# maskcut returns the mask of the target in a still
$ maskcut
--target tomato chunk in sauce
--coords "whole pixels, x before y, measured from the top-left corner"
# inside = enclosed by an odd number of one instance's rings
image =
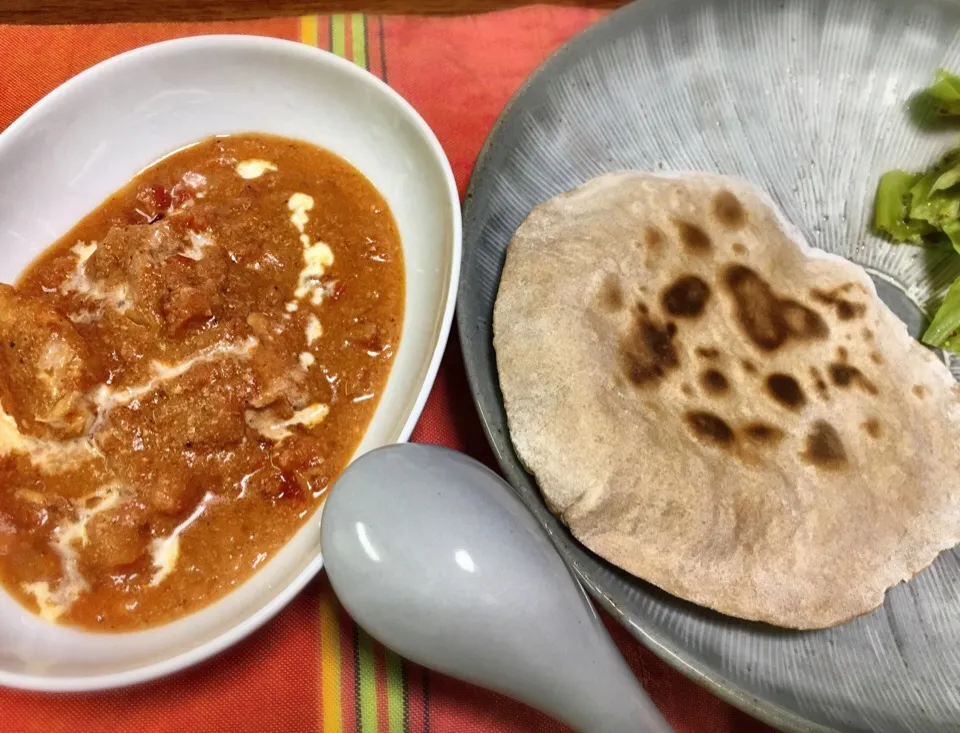
[[[222,597],[268,561],[312,514],[357,447],[379,401],[401,336],[405,283],[402,251],[397,228],[385,200],[364,176],[341,158],[307,143],[259,134],[207,139],[160,160],[89,215],[31,266],[16,287],[0,284],[0,581],[21,603],[50,620],[100,631],[133,630],[176,619]]]

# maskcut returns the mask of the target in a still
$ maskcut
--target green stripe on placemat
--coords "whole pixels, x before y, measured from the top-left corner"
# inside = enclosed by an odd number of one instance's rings
[[[389,733],[406,733],[404,712],[406,704],[403,677],[403,664],[401,658],[396,654],[387,649],[386,654],[387,693]]]
[[[346,27],[345,16],[342,14],[333,14],[330,18],[330,50],[337,55],[346,58]]]
[[[369,68],[367,57],[366,38],[366,19],[364,15],[360,14],[352,14],[351,21],[352,59],[355,64],[365,69]]]

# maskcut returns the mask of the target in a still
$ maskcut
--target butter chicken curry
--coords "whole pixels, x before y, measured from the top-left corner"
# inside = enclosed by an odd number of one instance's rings
[[[403,321],[404,271],[398,232],[385,200],[358,171],[334,154],[303,143],[259,134],[208,139],[159,161],[87,217],[30,268],[16,288],[0,285],[0,577],[10,593],[46,618],[98,630],[131,630],[172,620],[224,596],[270,558],[315,510],[332,480],[342,471],[366,430],[388,376]]]

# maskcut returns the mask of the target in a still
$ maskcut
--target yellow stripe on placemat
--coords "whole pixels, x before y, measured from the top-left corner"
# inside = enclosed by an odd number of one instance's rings
[[[303,16],[300,20],[300,39],[302,43],[316,47],[318,46],[318,32],[319,20],[317,15]]]
[[[320,672],[321,694],[321,733],[342,733],[342,714],[340,694],[341,686],[341,673],[339,621],[339,606],[329,585],[325,585],[320,598]]]
[[[353,14],[347,15],[338,13],[329,16],[329,49],[335,54],[351,61],[362,68],[369,70],[367,35],[367,20],[363,14]],[[323,47],[319,38],[320,23],[318,15],[300,17],[300,41],[315,47]],[[347,42],[347,32],[348,26],[350,31],[350,44],[348,49]]]

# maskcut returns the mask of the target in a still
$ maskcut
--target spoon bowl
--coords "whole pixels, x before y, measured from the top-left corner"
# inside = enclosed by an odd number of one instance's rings
[[[666,733],[670,730],[613,644],[592,604],[538,523],[502,479],[482,465],[458,453],[434,446],[400,444],[373,451],[356,460],[340,477],[326,502],[321,529],[321,544],[330,581],[345,610],[376,639],[419,664],[519,700],[575,728],[592,733]]]

